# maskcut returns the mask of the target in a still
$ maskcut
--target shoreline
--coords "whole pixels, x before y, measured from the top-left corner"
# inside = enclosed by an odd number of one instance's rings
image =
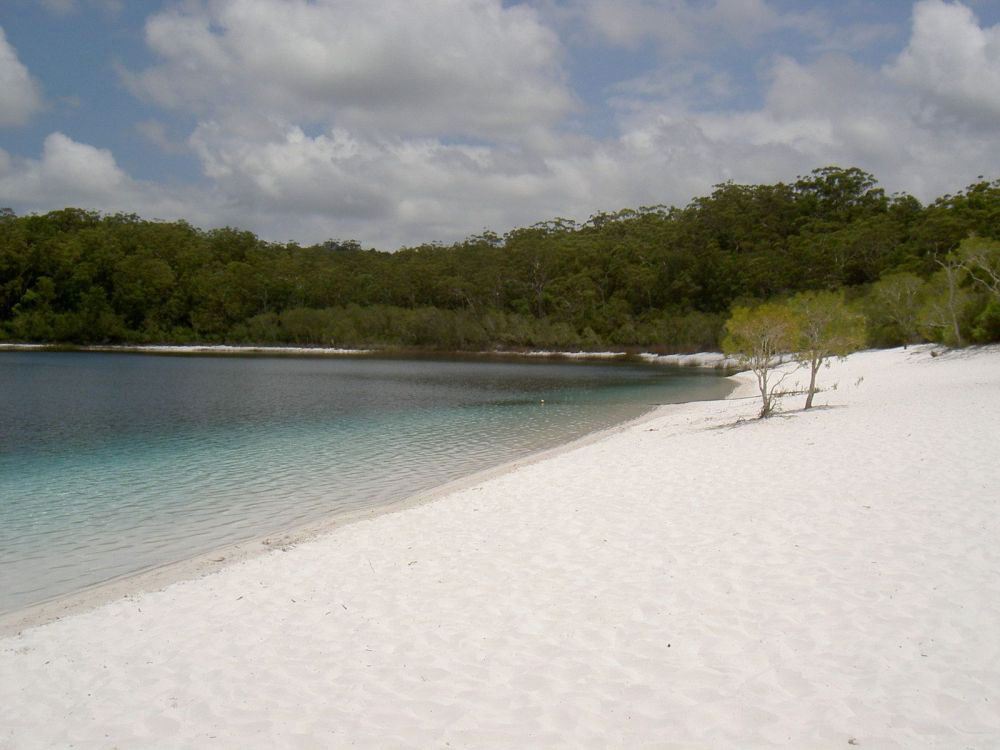
[[[444,358],[454,357],[469,358],[544,359],[604,362],[625,361],[659,365],[700,368],[736,372],[739,366],[737,361],[719,352],[704,352],[680,354],[659,354],[647,352],[602,351],[513,350],[445,351],[414,349],[347,348],[312,346],[203,344],[189,345],[172,344],[158,345],[129,344],[123,345],[79,345],[0,342],[0,352],[37,351],[153,354],[167,356],[195,356],[199,355],[244,356],[360,357],[365,356],[397,358],[395,357]]]
[[[696,402],[681,402],[677,404],[653,404],[639,416],[586,434],[567,442],[448,481],[383,506],[361,510],[335,512],[322,518],[217,547],[190,557],[154,566],[97,583],[78,591],[56,596],[7,613],[0,613],[0,640],[72,615],[92,610],[120,598],[128,598],[153,591],[161,590],[175,583],[207,576],[244,561],[279,551],[322,537],[337,529],[385,515],[397,513],[432,502],[451,493],[599,441],[609,436],[643,424],[655,418],[661,410]],[[717,402],[744,397],[735,395],[743,385],[728,375],[727,380],[733,381],[731,392]]]
[[[1000,467],[995,418],[1000,411],[1000,346],[954,351],[922,347],[857,353],[824,369],[814,409],[802,410],[803,370],[792,376],[778,416],[759,421],[746,372],[728,399],[671,405],[483,478],[470,478],[427,501],[365,519],[157,590],[135,595],[0,640],[0,747],[210,747],[507,748],[841,748],[845,745],[900,750],[961,747],[982,750],[1000,745],[1000,518],[996,514]]]
[[[325,357],[365,355],[376,353],[374,349],[362,349],[331,347],[261,346],[253,345],[226,345],[222,344],[200,345],[87,345],[12,343],[0,342],[0,351],[28,351],[126,353],[173,355],[258,355],[262,354],[287,355],[297,355]]]

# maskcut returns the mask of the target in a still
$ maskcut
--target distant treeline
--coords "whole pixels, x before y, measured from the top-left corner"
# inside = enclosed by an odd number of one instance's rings
[[[250,232],[230,228],[202,231],[184,222],[146,221],[134,215],[109,215],[69,208],[40,215],[18,216],[8,209],[0,211],[0,338],[23,341],[83,343],[229,342],[418,347],[458,350],[495,347],[626,348],[672,351],[717,349],[730,308],[812,289],[844,290],[849,302],[867,314],[870,344],[886,346],[921,337],[946,339],[947,327],[931,325],[930,311],[943,294],[962,294],[961,331],[963,340],[1000,340],[1000,302],[968,273],[949,287],[940,276],[965,239],[974,237],[992,264],[1000,235],[1000,181],[981,181],[925,206],[907,194],[886,195],[869,173],[829,166],[789,184],[757,185],[722,184],[684,208],[658,206],[596,214],[583,224],[558,219],[498,235],[488,232],[452,245],[428,245],[389,252],[362,249],[356,241],[331,241],[309,247],[263,241]],[[912,318],[902,318],[880,286],[899,286],[902,279],[912,296]]]

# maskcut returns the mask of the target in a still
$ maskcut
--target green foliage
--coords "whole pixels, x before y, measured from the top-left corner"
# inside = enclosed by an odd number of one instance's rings
[[[922,278],[910,272],[897,272],[885,276],[873,285],[867,301],[867,312],[873,334],[873,344],[883,346],[907,345],[919,341],[918,321],[927,288],[926,284]]]
[[[886,197],[871,175],[855,168],[823,167],[791,184],[757,185],[723,184],[683,208],[656,206],[597,214],[581,225],[563,218],[511,231],[502,237],[488,231],[451,246],[423,245],[391,253],[366,250],[353,240],[330,240],[310,247],[266,242],[239,228],[199,230],[184,222],[146,221],[130,214],[105,215],[71,208],[26,217],[0,210],[0,336],[31,341],[104,342],[244,342],[471,349],[502,347],[587,348],[646,348],[663,352],[717,349],[730,307],[807,291],[845,289],[869,315],[871,342],[886,345],[917,340],[997,340],[993,306],[1000,269],[1000,182],[980,182],[925,207],[908,195]],[[942,308],[941,263],[949,257],[961,265]],[[893,295],[915,287],[918,296],[905,305]]]
[[[986,293],[993,299],[1000,299],[1000,241],[977,237],[971,237],[961,243],[956,254],[958,262],[966,273],[971,284]]]
[[[923,297],[923,302],[918,312],[918,330],[926,339],[952,347],[959,347],[965,344],[971,321],[968,313],[975,307],[978,295],[965,281],[966,272],[953,254],[939,263],[941,269],[928,280]]]
[[[852,312],[845,303],[843,292],[810,291],[800,293],[790,300],[789,307],[798,320],[798,336],[795,346],[797,360],[811,371],[805,409],[811,408],[814,396],[817,391],[816,378],[820,367],[832,357],[844,357],[851,352],[861,348],[866,340],[864,317]]]
[[[951,346],[963,346],[968,340],[983,341],[1000,340],[1000,330],[995,323],[996,309],[1000,301],[1000,241],[979,237],[969,237],[961,242],[955,251],[934,260],[938,269],[929,279],[923,295],[923,303],[919,313],[919,331],[927,339]]]
[[[789,306],[778,303],[765,303],[755,308],[735,307],[725,327],[726,334],[721,345],[725,353],[736,358],[756,376],[762,403],[759,418],[771,417],[775,410],[783,377],[775,377],[771,371],[781,362],[783,356],[795,350],[800,338],[800,318]]]
[[[991,299],[975,319],[973,323],[972,335],[975,340],[981,342],[985,342],[1000,341],[1000,300],[995,299]]]

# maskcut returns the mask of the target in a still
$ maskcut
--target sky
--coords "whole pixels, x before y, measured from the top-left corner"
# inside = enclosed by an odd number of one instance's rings
[[[499,233],[559,217],[582,221],[597,212],[660,204],[683,206],[724,181],[751,184],[791,181],[823,165],[858,167],[874,174],[888,192],[907,192],[925,202],[962,189],[982,176],[1000,179],[1000,0],[364,0],[0,0],[0,205],[23,215],[71,206],[166,220],[183,219],[203,228],[231,226],[252,230],[267,240],[308,244],[334,238],[388,250],[430,242],[450,243],[489,230]]]

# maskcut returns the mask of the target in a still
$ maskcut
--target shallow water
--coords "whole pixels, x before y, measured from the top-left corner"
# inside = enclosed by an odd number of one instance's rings
[[[634,417],[655,404],[722,397],[731,387],[715,373],[628,364],[419,360],[363,358],[173,357],[94,353],[0,352],[0,614],[105,581],[346,510],[384,505],[474,471],[497,465]]]

